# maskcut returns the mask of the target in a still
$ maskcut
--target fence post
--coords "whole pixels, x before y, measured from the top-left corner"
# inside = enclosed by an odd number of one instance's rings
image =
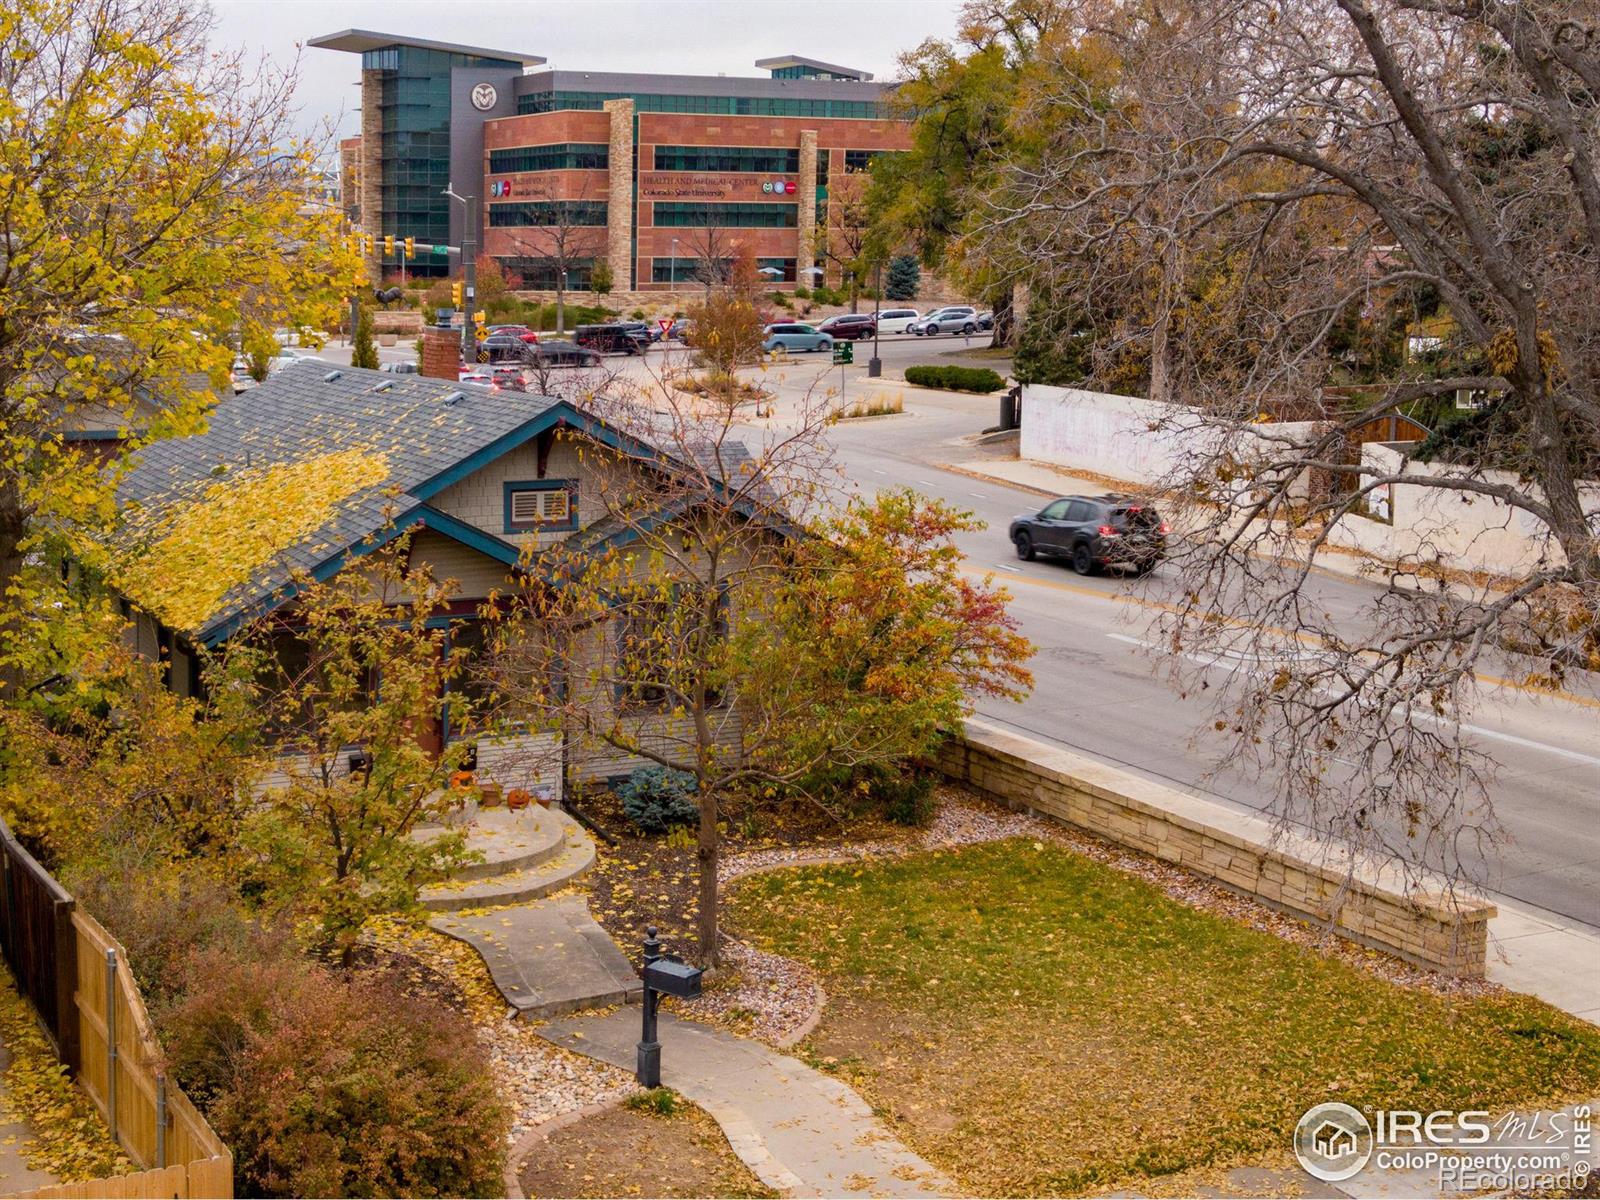
[[[56,971],[58,1043],[61,1058],[70,1073],[76,1074],[81,1066],[81,1042],[76,996],[78,976],[77,937],[73,919],[75,900],[55,904],[56,936]]]
[[[164,1072],[156,1075],[155,1085],[156,1093],[156,1168],[164,1168],[167,1164],[166,1154],[167,1106],[167,1080]]]
[[[117,1041],[116,1003],[117,999],[116,980],[117,956],[115,948],[107,948],[106,953],[106,1025],[108,1076],[107,1093],[108,1127],[114,1141],[118,1138],[117,1074],[118,1051]]]

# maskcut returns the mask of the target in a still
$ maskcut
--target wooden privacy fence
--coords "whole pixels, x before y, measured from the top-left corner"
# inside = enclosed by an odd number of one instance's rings
[[[0,823],[0,948],[55,1044],[56,1050],[126,1153],[143,1170],[127,1175],[45,1188],[29,1194],[35,1197],[233,1197],[231,1154],[182,1090],[165,1076],[164,1058],[124,950],[94,918],[76,909],[73,899],[16,841],[9,827]]]

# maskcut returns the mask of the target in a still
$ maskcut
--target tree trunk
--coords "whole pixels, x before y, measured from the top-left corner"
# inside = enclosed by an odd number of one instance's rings
[[[556,331],[559,335],[564,332],[564,289],[560,286],[558,274],[558,284],[556,290]]]
[[[1014,287],[1008,287],[993,299],[994,324],[992,332],[991,345],[997,347],[1015,345],[1018,331],[1015,319],[1014,296]]]
[[[698,894],[697,936],[700,948],[700,964],[709,969],[718,964],[719,894],[718,881],[719,843],[717,798],[715,792],[702,787],[699,797],[699,814],[697,859],[699,875]]]
[[[26,534],[27,518],[15,480],[0,484],[0,637],[8,644],[14,644],[16,625],[12,587],[19,579],[23,569],[23,556],[20,546]],[[0,701],[9,700],[21,685],[21,668],[15,663],[0,663]]]

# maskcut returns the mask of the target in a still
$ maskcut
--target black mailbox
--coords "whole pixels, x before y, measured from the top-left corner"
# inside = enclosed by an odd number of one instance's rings
[[[690,999],[700,996],[703,970],[671,958],[663,958],[646,964],[643,973],[643,980],[645,987],[669,996]]]

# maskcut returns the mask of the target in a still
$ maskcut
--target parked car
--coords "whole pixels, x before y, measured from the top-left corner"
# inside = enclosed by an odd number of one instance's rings
[[[907,326],[908,332],[919,335],[934,335],[944,332],[959,332],[970,334],[978,330],[976,309],[970,306],[949,306],[935,311]]]
[[[922,319],[919,311],[913,308],[882,309],[877,316],[877,330],[880,335],[901,334],[907,332],[909,325]]]
[[[674,320],[665,336],[669,339],[682,342],[686,342],[694,323],[687,319]]]
[[[536,343],[539,339],[539,334],[527,326],[519,324],[491,325],[480,336],[506,335],[515,336],[528,343]]]
[[[414,362],[393,362],[381,364],[380,371],[397,374],[418,374],[420,370],[418,364]]]
[[[987,331],[992,330],[994,326],[994,313],[991,311],[986,311],[978,314],[977,319],[977,323],[980,330]]]
[[[784,323],[765,326],[762,347],[768,353],[780,348],[788,352],[813,351],[831,352],[834,342],[833,337],[808,324]]]
[[[529,361],[534,364],[557,367],[591,367],[599,364],[601,356],[596,350],[564,340],[545,340],[529,348]]]
[[[1164,555],[1170,526],[1154,508],[1132,497],[1109,494],[1094,497],[1072,496],[1055,499],[1039,511],[1020,515],[1010,523],[1009,536],[1019,558],[1031,562],[1039,554],[1067,558],[1079,574],[1090,575],[1107,566],[1130,568],[1139,575],[1149,572]]]
[[[309,351],[291,347],[283,347],[268,363],[269,374],[289,365],[306,360],[316,360],[316,355]]]
[[[519,363],[525,360],[531,346],[515,334],[494,334],[482,340],[479,344],[477,358],[480,363]]]
[[[642,325],[603,324],[599,325],[579,325],[574,333],[574,340],[578,345],[590,348],[601,353],[619,352],[629,354],[642,354],[646,352],[650,343],[647,333],[642,331]]]
[[[842,340],[854,339],[859,340],[873,337],[875,323],[872,313],[862,314],[842,314],[829,318],[816,327],[821,331]]]
[[[661,339],[662,333],[659,325],[638,321],[615,322],[626,329],[642,333],[649,343],[653,344]]]
[[[522,366],[506,363],[490,367],[492,386],[499,390],[526,391],[526,383]]]

